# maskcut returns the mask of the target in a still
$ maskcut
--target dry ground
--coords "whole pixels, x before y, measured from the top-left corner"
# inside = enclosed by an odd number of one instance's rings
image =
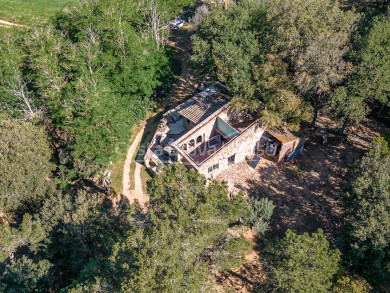
[[[131,179],[130,176],[130,166],[135,156],[135,153],[143,135],[144,131],[144,125],[140,131],[137,135],[132,144],[128,150],[126,160],[124,164],[123,171],[122,194],[128,200],[130,205],[136,198],[140,204],[143,205],[148,201],[148,196],[143,192],[142,187],[142,181],[140,177],[140,164],[136,162],[136,166],[134,178],[134,189],[131,189],[130,184]]]
[[[323,229],[332,245],[336,245],[339,238],[341,219],[340,196],[344,185],[351,169],[355,163],[369,146],[373,138],[383,130],[383,125],[370,121],[363,122],[361,126],[348,129],[345,136],[338,135],[334,130],[338,127],[331,120],[320,116],[316,129],[306,127],[301,131],[306,137],[306,149],[303,155],[296,159],[294,163],[273,164],[266,168],[253,170],[246,162],[238,164],[221,174],[217,179],[229,181],[229,186],[236,190],[242,191],[250,197],[259,198],[266,197],[272,200],[276,206],[271,221],[271,229],[264,238],[283,237],[286,229],[290,229],[297,233],[314,232],[319,228]],[[226,273],[216,278],[219,284],[230,284],[235,292],[251,292],[255,283],[260,282],[263,277],[259,269],[260,252],[263,246],[262,239],[258,238],[255,242],[257,246],[254,250],[259,257],[252,257],[246,261],[243,267],[238,270]],[[323,146],[321,135],[325,129],[327,129],[328,143]]]

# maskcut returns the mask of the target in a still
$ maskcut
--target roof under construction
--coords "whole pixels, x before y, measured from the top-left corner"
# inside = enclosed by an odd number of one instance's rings
[[[291,132],[285,127],[281,126],[282,127],[275,128],[271,130],[268,130],[266,131],[278,140],[283,144],[300,139],[301,138]]]

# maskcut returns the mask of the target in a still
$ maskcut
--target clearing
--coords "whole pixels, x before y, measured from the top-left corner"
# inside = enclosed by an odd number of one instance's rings
[[[331,244],[335,246],[338,238],[340,240],[341,212],[342,212],[339,201],[343,186],[347,180],[349,173],[356,162],[370,145],[373,138],[379,135],[385,129],[384,125],[371,120],[365,121],[358,127],[350,127],[344,136],[338,135],[336,131],[338,126],[327,117],[319,117],[316,129],[304,125],[301,131],[306,137],[306,151],[292,163],[272,164],[268,167],[252,169],[246,162],[236,165],[218,176],[217,179],[229,181],[230,189],[237,191],[242,191],[250,197],[257,198],[267,197],[274,202],[275,208],[270,225],[270,231],[263,237],[254,238],[256,256],[251,255],[241,268],[218,275],[216,279],[219,284],[230,287],[236,292],[252,292],[256,284],[261,284],[264,279],[259,261],[263,247],[263,239],[271,239],[275,237],[283,237],[286,230],[290,229],[299,234],[306,232],[313,233],[319,228],[323,230]],[[321,135],[327,129],[328,144],[323,145]]]
[[[11,22],[19,24],[30,24],[37,18],[48,18],[54,15],[59,11],[65,6],[75,2],[75,0],[0,0],[0,19]]]

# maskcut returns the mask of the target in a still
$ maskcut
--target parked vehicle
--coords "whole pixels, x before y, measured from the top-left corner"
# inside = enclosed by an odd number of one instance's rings
[[[177,30],[181,28],[183,25],[184,27],[185,21],[181,19],[177,19],[179,20],[174,20],[174,21],[170,23],[168,27],[172,30]]]

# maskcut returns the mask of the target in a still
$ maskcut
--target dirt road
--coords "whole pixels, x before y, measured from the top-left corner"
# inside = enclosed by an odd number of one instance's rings
[[[144,193],[142,186],[143,181],[141,177],[142,166],[140,162],[143,158],[137,158],[135,170],[134,174],[134,178],[130,178],[130,166],[135,155],[138,146],[142,140],[144,141],[143,148],[146,148],[147,144],[153,136],[154,130],[159,121],[155,121],[154,116],[146,121],[140,132],[137,135],[134,141],[128,150],[126,160],[124,164],[122,195],[127,198],[131,204],[136,198],[143,207],[149,198],[148,195]],[[170,94],[164,101],[161,108],[158,112],[161,112],[166,106],[170,105],[172,106],[179,102],[188,96],[193,94],[196,88],[195,78],[187,59],[187,54],[191,47],[190,35],[185,31],[184,32],[172,36],[166,41],[167,45],[175,50],[175,58],[180,61],[181,67],[181,77],[172,85]],[[131,180],[134,180],[134,189],[130,190],[130,184]],[[146,137],[143,138],[145,128],[147,130]]]
[[[181,64],[181,75],[179,79],[172,85],[170,94],[165,100],[163,104],[163,108],[168,105],[172,105],[176,104],[181,101],[188,96],[193,94],[196,88],[196,82],[195,77],[189,64],[187,55],[191,49],[191,41],[190,36],[188,32],[184,32],[180,34],[174,35],[168,38],[166,42],[167,46],[173,48],[175,51],[175,57]]]
[[[136,198],[143,206],[147,202],[148,198],[146,194],[143,193],[142,186],[142,181],[140,175],[141,165],[136,162],[136,166],[134,182],[134,190],[130,190],[130,183],[132,179],[130,176],[130,167],[136,152],[137,148],[140,143],[145,129],[145,124],[137,135],[132,144],[128,150],[125,163],[124,164],[123,174],[122,189],[122,195],[128,199],[129,203],[132,203]]]

